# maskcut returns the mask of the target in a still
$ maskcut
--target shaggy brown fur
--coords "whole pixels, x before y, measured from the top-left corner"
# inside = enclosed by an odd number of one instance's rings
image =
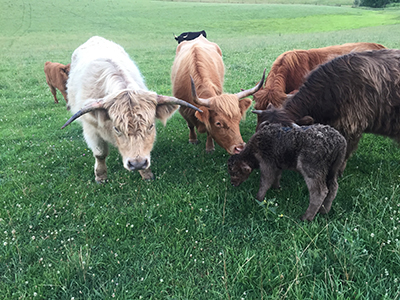
[[[242,117],[251,104],[251,99],[246,98],[239,101],[238,96],[233,94],[223,94],[224,66],[222,59],[222,53],[217,44],[210,42],[202,36],[190,41],[185,41],[178,45],[176,52],[176,56],[172,68],[171,79],[173,87],[173,95],[178,98],[186,101],[200,108],[203,112],[196,112],[192,109],[184,107],[180,107],[179,111],[186,121],[190,130],[189,139],[189,143],[198,144],[197,135],[194,128],[196,127],[199,133],[207,133],[206,151],[211,153],[214,149],[214,140],[230,154],[238,153],[243,149],[244,143],[240,133],[239,124]],[[190,76],[193,78],[198,98],[209,99],[209,106],[202,106],[196,103],[192,94]]]
[[[329,212],[338,188],[337,178],[345,157],[346,141],[340,133],[329,126],[323,125],[315,125],[304,127],[283,127],[279,124],[269,124],[264,121],[256,133],[251,137],[243,151],[239,154],[231,156],[228,160],[228,168],[232,184],[236,187],[248,178],[253,169],[260,168],[260,187],[256,198],[262,202],[269,187],[279,188],[282,170],[287,169],[297,170],[303,176],[309,190],[310,198],[309,207],[301,219],[312,221],[317,212],[325,214]]]
[[[277,107],[281,106],[286,99],[287,94],[294,93],[298,90],[308,74],[319,65],[328,61],[338,56],[353,52],[357,52],[369,50],[377,50],[385,48],[383,45],[372,43],[349,43],[341,45],[337,45],[321,48],[305,50],[295,50],[286,52],[280,55],[275,61],[272,66],[263,88],[254,94],[255,109],[260,110],[264,110],[270,103]]]
[[[70,69],[70,64],[64,65],[59,63],[55,63],[47,61],[44,66],[44,72],[46,77],[46,81],[54,98],[54,103],[59,103],[55,93],[57,88],[62,94],[67,104],[68,104],[68,101],[66,89],[66,85]]]
[[[283,107],[267,110],[262,114],[261,119],[274,123],[281,123],[283,119],[295,122],[307,116],[312,117],[316,123],[328,124],[337,129],[346,139],[348,144],[347,148],[346,159],[357,149],[358,143],[363,133],[372,133],[390,137],[400,143],[400,50],[385,50],[354,53],[338,57],[313,71],[299,91],[284,103]]]

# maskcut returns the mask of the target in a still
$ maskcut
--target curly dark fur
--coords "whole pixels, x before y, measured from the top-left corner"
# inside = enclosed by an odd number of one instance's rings
[[[270,114],[270,122],[280,123],[290,120],[294,122],[308,116],[314,119],[315,123],[328,124],[335,128],[345,137],[348,144],[347,148],[346,161],[356,149],[363,133],[373,133],[389,137],[399,142],[400,136],[400,50],[385,49],[381,50],[353,53],[338,57],[314,70],[296,94],[290,97],[284,104],[282,108],[278,108]]]
[[[336,195],[338,187],[337,178],[344,162],[346,150],[346,140],[336,129],[326,125],[314,125],[302,127],[283,127],[278,124],[272,124],[262,123],[257,131],[250,139],[242,152],[232,156],[228,159],[228,168],[232,184],[236,187],[248,178],[253,169],[260,168],[261,174],[260,187],[256,198],[262,202],[267,191],[272,186],[278,189],[282,170],[287,169],[296,170],[303,175],[310,193],[310,202],[307,210],[301,219],[312,221],[317,213],[328,213],[331,207],[332,202]]]

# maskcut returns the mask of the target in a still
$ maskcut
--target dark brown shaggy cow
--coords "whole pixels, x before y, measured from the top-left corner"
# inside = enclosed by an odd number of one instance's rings
[[[231,156],[228,160],[228,168],[232,184],[236,187],[248,178],[253,169],[260,169],[260,187],[256,198],[262,202],[269,187],[279,188],[282,170],[287,169],[297,170],[303,176],[309,190],[309,207],[301,219],[312,221],[317,212],[325,214],[329,212],[338,189],[337,177],[344,161],[346,148],[346,142],[343,136],[335,129],[326,125],[316,125],[301,127],[283,127],[279,124],[270,124],[263,122],[258,130],[250,139],[241,153]]]
[[[390,137],[400,143],[400,50],[391,50],[385,49],[381,50],[353,53],[338,57],[327,63],[320,66],[312,72],[296,94],[290,97],[281,108],[271,108],[267,110],[258,112],[260,120],[275,123],[289,123],[309,117],[313,118],[316,123],[328,124],[337,129],[345,138],[347,142],[346,161],[357,148],[360,139],[363,133],[372,133]]]
[[[66,85],[70,69],[70,64],[65,65],[58,63],[47,61],[44,66],[44,72],[46,76],[46,81],[49,87],[54,98],[54,103],[59,103],[55,93],[57,88],[62,94],[67,104],[68,104],[68,101],[66,89]]]
[[[328,61],[338,56],[354,52],[359,52],[369,50],[377,50],[385,48],[383,45],[372,43],[346,43],[348,44],[330,46],[316,49],[287,51],[279,56],[272,65],[271,69],[266,80],[264,87],[254,94],[253,98],[255,102],[255,109],[260,110],[266,109],[267,105],[270,103],[277,107],[282,105],[286,98],[287,94],[295,93],[304,81],[307,75],[315,68],[319,65]]]

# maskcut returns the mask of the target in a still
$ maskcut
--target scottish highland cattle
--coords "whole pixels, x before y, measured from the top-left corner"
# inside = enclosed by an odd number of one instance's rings
[[[206,38],[207,36],[205,31],[203,29],[202,31],[196,32],[185,32],[181,34],[178,36],[174,35],[175,39],[178,43],[179,44],[184,41],[189,41],[194,39],[200,36],[201,35],[205,37]]]
[[[47,61],[44,66],[44,72],[46,77],[46,81],[54,98],[54,103],[59,103],[56,94],[56,89],[58,89],[62,94],[68,106],[68,98],[66,88],[66,84],[68,79],[70,68],[70,64],[65,65],[58,63]]]
[[[270,187],[279,188],[282,170],[289,169],[298,171],[303,176],[309,191],[309,205],[301,220],[312,221],[318,211],[323,214],[329,213],[333,201],[336,196],[338,188],[337,178],[345,158],[346,148],[346,140],[336,129],[326,125],[320,125],[284,127],[280,124],[271,124],[263,122],[256,133],[250,139],[241,153],[230,157],[227,162],[232,185],[237,186],[247,179],[254,169],[260,169],[260,186],[257,195],[257,201],[263,201],[267,191]]]
[[[252,100],[246,97],[253,94],[262,86],[265,76],[265,71],[262,79],[256,87],[234,94],[223,94],[224,67],[221,50],[217,44],[209,41],[204,36],[200,36],[192,41],[186,41],[179,44],[176,51],[176,56],[172,68],[171,79],[173,87],[173,95],[178,98],[186,101],[200,108],[202,112],[197,112],[190,108],[186,107],[181,107],[179,111],[186,121],[190,131],[189,138],[189,142],[194,144],[198,143],[195,126],[199,133],[207,133],[206,150],[209,153],[214,151],[214,141],[222,147],[230,154],[239,153],[243,148],[245,144],[241,136],[239,125],[240,121],[251,104]]]
[[[198,110],[196,107],[173,97],[163,96],[148,90],[140,71],[122,47],[111,41],[96,36],[91,38],[75,50],[72,55],[71,70],[67,85],[71,111],[74,115],[64,124],[63,128],[79,117],[82,124],[84,137],[95,158],[95,177],[97,182],[104,182],[107,178],[106,158],[109,152],[108,143],[117,147],[122,157],[124,167],[130,171],[138,170],[143,179],[153,179],[153,174],[150,168],[150,155],[156,135],[155,124],[155,118],[159,119],[165,124],[168,117],[182,104]]]
[[[272,123],[294,123],[305,118],[312,118],[315,123],[327,124],[337,129],[345,138],[347,142],[346,161],[357,148],[363,133],[371,133],[389,137],[400,143],[400,50],[382,50],[353,53],[338,57],[320,66],[309,74],[307,81],[302,85],[297,93],[292,96],[279,108],[270,108],[264,111],[258,111],[260,121],[268,121]]]
[[[253,95],[256,110],[264,110],[270,103],[277,107],[281,106],[286,99],[287,95],[295,93],[304,81],[307,75],[315,68],[319,65],[328,61],[338,56],[354,52],[359,52],[363,51],[384,49],[384,46],[376,43],[361,43],[350,43],[306,50],[296,50],[288,51],[280,55],[272,65],[266,80],[264,87]]]

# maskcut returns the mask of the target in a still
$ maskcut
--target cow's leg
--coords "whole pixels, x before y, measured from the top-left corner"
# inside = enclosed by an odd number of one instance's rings
[[[332,203],[336,196],[338,188],[337,175],[336,173],[335,176],[332,178],[328,179],[327,183],[328,193],[319,210],[319,213],[324,214],[330,213],[329,212],[331,208],[332,204]]]
[[[96,182],[100,183],[104,183],[107,179],[107,172],[106,159],[108,155],[109,151],[107,142],[102,139],[102,138],[92,131],[92,127],[86,123],[83,123],[83,130],[84,136],[88,146],[92,151],[95,158],[95,163],[94,168],[95,178]]]
[[[275,167],[268,163],[263,160],[259,160],[260,170],[260,185],[259,190],[256,197],[258,201],[263,201],[266,194],[266,193],[271,186],[276,184],[277,180],[277,178],[281,176],[280,175],[281,171]],[[279,184],[279,178],[278,180],[278,186]]]
[[[283,170],[279,169],[276,171],[276,175],[275,180],[272,185],[273,188],[275,189],[279,189],[280,187],[280,181],[282,173],[282,171]]]
[[[213,139],[211,135],[207,132],[206,148],[206,152],[209,153],[210,153],[214,152],[215,148]]]
[[[188,127],[190,131],[189,136],[189,143],[194,144],[198,144],[199,142],[197,138],[197,135],[195,131],[195,126],[191,124],[190,125],[188,121]]]
[[[49,84],[50,90],[54,98],[54,103],[58,104],[59,103],[57,98],[56,95],[56,91],[55,87],[54,87],[50,85]]]
[[[344,161],[342,165],[339,169],[339,174],[338,172],[339,177],[342,176],[346,167],[347,161],[349,159],[353,152],[357,150],[359,142],[362,136],[360,135],[352,135],[354,136],[346,137],[345,137],[347,142],[346,155]]]
[[[315,175],[312,177],[304,176],[309,192],[309,205],[305,213],[301,218],[301,220],[305,220],[312,221],[319,210],[322,204],[328,193],[328,189],[325,182],[325,178],[315,177]]]
[[[338,184],[337,179],[341,174],[343,166],[345,166],[345,162],[343,162],[345,155],[343,151],[339,151],[335,161],[329,171],[326,180],[327,187],[328,189],[328,193],[319,211],[322,214],[326,214],[330,211],[332,204],[333,201],[336,196],[338,188]]]
[[[345,136],[347,142],[346,155],[345,159],[347,162],[347,160],[358,147],[359,142],[362,136],[358,134],[355,134],[348,137]]]
[[[61,91],[62,94],[67,104],[68,104],[68,102],[67,93],[65,91]]]
[[[62,94],[66,102],[67,106],[66,107],[69,112],[70,109],[70,105],[69,107],[67,93],[65,91],[61,91]]]
[[[107,174],[106,157],[108,156],[99,156],[95,155],[95,164],[94,169],[95,175],[95,179],[97,183],[102,183],[106,182],[107,178]]]

